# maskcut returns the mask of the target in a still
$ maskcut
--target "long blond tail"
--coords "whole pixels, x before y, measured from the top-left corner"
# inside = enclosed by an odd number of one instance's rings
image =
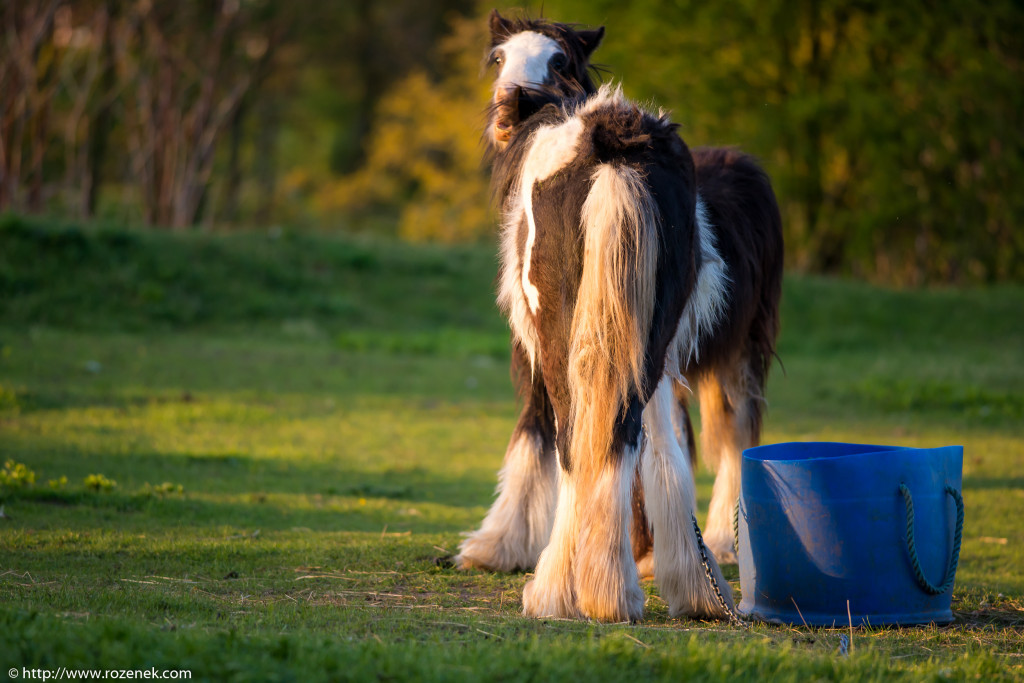
[[[647,342],[655,307],[656,272],[658,256],[658,209],[639,171],[624,164],[603,163],[594,170],[591,189],[582,208],[581,221],[584,233],[584,251],[582,275],[572,322],[568,377],[572,396],[573,426],[571,457],[574,467],[588,468],[588,464],[600,469],[610,451],[614,426],[632,392],[641,393]]]

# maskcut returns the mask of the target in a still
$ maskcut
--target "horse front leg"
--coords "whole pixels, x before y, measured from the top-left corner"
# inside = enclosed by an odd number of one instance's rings
[[[514,369],[521,385],[520,393],[525,399],[523,409],[509,443],[498,479],[497,496],[479,529],[471,533],[461,544],[454,563],[461,569],[478,568],[504,572],[533,569],[550,536],[557,491],[553,414],[539,369],[532,378],[525,357],[518,345],[515,350]]]

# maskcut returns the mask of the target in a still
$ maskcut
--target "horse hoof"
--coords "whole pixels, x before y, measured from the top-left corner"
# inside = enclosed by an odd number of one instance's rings
[[[727,619],[735,606],[730,585],[723,577],[719,568],[712,559],[712,571],[721,595],[720,600],[699,564],[695,562],[688,570],[669,577],[663,577],[659,584],[659,591],[663,599],[668,603],[670,616],[674,618],[713,619]]]
[[[486,566],[470,556],[463,554],[459,554],[450,559],[453,567],[459,570],[466,570],[475,569],[490,570],[490,567]]]
[[[637,561],[637,572],[640,579],[654,578],[654,556],[653,552],[649,552]]]
[[[705,545],[713,554],[719,564],[737,564],[738,560],[734,547],[734,538],[731,532],[719,534],[709,534],[705,536]]]
[[[587,597],[579,595],[579,610],[584,617],[600,622],[611,623],[636,623],[642,620],[643,615],[645,596],[638,584],[623,589],[624,595],[594,595]]]
[[[514,547],[506,540],[494,534],[485,534],[478,531],[465,540],[460,546],[458,555],[454,558],[455,566],[460,569],[478,569],[501,572],[528,571],[532,569],[537,559],[528,557],[528,553],[521,549]]]
[[[523,615],[538,618],[580,618],[580,614],[571,600],[566,598],[557,591],[545,590],[535,579],[525,583],[523,595]]]

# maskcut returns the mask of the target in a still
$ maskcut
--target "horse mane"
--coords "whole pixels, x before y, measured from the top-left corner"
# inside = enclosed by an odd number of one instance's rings
[[[500,209],[502,202],[512,194],[521,174],[523,164],[533,142],[533,133],[539,128],[546,125],[555,125],[566,120],[575,107],[567,108],[559,95],[546,89],[530,89],[548,100],[537,112],[521,122],[517,127],[506,149],[498,150],[489,146],[486,161],[491,167],[490,193],[492,202]]]
[[[588,153],[600,161],[622,158],[655,143],[654,138],[670,149],[683,146],[677,135],[679,124],[672,122],[664,112],[650,113],[621,96],[621,87],[604,84],[594,95],[580,91],[567,97],[552,86],[529,87],[527,96],[539,109],[519,123],[508,146],[502,150],[488,146],[485,161],[491,168],[490,198],[497,205],[510,194],[519,176],[524,159],[532,143],[532,133],[543,125],[557,125],[572,116],[579,115],[590,122],[593,132],[588,143]],[[614,100],[617,106],[604,106]]]

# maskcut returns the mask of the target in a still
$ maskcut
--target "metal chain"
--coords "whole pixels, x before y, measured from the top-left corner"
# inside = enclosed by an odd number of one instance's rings
[[[724,597],[719,584],[715,576],[708,558],[705,545],[702,534],[695,516],[691,512],[691,519],[693,528],[696,535],[698,548],[702,564],[706,575],[711,585],[717,600],[720,606],[727,615],[730,623],[737,626],[746,627],[747,625],[740,617],[739,613],[732,607]]]
[[[922,589],[931,594],[936,595],[944,593],[953,586],[957,567],[961,543],[964,518],[964,507],[962,497],[958,491],[950,486],[945,486],[945,492],[953,497],[957,510],[952,552],[944,581],[941,585],[935,586],[925,577],[917,554],[915,536],[915,522],[914,508],[910,490],[905,484],[901,483],[899,489],[905,501],[907,521],[907,543],[909,555],[916,578]]]
[[[733,521],[733,529],[734,537],[733,548],[738,560],[739,552],[739,505],[740,499],[738,496],[734,506]]]

